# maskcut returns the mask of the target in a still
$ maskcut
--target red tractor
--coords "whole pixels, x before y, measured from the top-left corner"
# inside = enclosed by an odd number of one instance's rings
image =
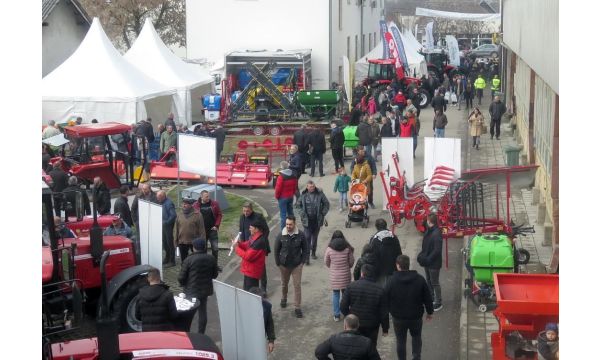
[[[365,86],[377,86],[382,85],[386,86],[390,84],[395,77],[402,88],[400,89],[408,99],[410,89],[416,88],[421,97],[421,101],[419,105],[421,109],[427,107],[433,96],[426,90],[422,86],[421,80],[417,78],[405,76],[404,66],[398,66],[395,59],[392,58],[388,59],[368,59],[369,66],[368,69],[368,76],[364,83]]]
[[[64,135],[70,141],[68,154],[63,145],[60,157],[51,158],[52,163],[62,160],[62,169],[90,184],[93,182],[94,177],[99,176],[110,190],[118,188],[122,185],[134,186],[133,169],[134,156],[132,152],[133,147],[130,132],[132,126],[114,122],[108,122],[64,127]]]
[[[455,66],[450,64],[447,53],[441,49],[432,49],[430,50],[423,51],[422,55],[424,56],[427,62],[427,66],[428,72],[430,76],[432,75],[436,77],[440,83],[443,81],[443,75],[446,74],[451,79],[455,76],[453,75],[460,73],[460,69]]]
[[[78,327],[83,315],[84,307],[93,313],[101,293],[100,258],[105,251],[112,255],[106,265],[106,276],[110,283],[105,293],[110,309],[118,317],[120,330],[124,332],[141,331],[141,323],[134,318],[138,289],[147,284],[145,275],[151,267],[147,265],[138,265],[133,242],[124,236],[103,236],[103,229],[98,223],[95,208],[93,221],[88,237],[69,237],[67,230],[60,224],[56,228],[54,220],[53,193],[43,182],[42,187],[43,212],[42,237],[42,319],[44,336],[65,332]]]

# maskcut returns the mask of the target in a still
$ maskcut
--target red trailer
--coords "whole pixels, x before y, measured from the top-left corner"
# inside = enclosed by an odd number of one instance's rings
[[[519,353],[527,359],[538,359],[537,352],[532,351],[531,341],[536,339],[539,332],[543,331],[547,323],[558,323],[559,317],[559,276],[544,274],[520,274],[494,273],[494,283],[497,299],[497,307],[494,313],[499,323],[499,330],[491,334],[492,355],[494,360],[509,360],[515,358],[515,354]],[[518,332],[519,336],[512,335],[513,332]]]

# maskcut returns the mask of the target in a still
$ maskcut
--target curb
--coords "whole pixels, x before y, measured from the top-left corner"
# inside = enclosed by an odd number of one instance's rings
[[[459,333],[459,360],[468,360],[468,303],[469,299],[465,296],[461,296],[461,313],[459,322],[460,326]],[[466,279],[467,276],[466,267],[462,265],[462,279]],[[467,246],[468,242],[468,238],[466,235],[463,239],[463,249]]]

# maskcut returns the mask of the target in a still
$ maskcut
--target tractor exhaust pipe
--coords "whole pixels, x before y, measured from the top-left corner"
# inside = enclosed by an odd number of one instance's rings
[[[109,251],[105,251],[101,257],[100,263],[101,291],[102,295],[100,303],[99,314],[97,321],[97,336],[99,356],[99,360],[114,360],[119,359],[120,354],[119,337],[118,331],[119,329],[119,324],[115,316],[111,314],[108,307],[107,292],[107,285],[105,269],[106,261],[110,255]]]
[[[96,192],[94,191],[92,192],[93,214],[93,224],[90,230],[90,234],[91,254],[94,262],[94,266],[98,266],[101,260],[100,258],[103,256],[104,247],[103,246],[103,233],[102,229],[99,225],[97,219],[97,205]]]

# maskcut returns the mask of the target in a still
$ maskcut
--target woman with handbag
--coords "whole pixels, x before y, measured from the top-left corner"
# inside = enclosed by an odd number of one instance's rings
[[[473,139],[473,143],[472,147],[474,147],[479,150],[480,137],[484,132],[484,117],[478,107],[474,107],[476,108],[470,113],[468,118],[470,129],[470,133]]]

